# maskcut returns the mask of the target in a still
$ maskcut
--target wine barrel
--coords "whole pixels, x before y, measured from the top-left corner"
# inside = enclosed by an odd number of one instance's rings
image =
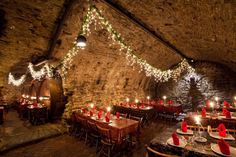
[[[31,83],[30,87],[29,88],[29,96],[32,97],[36,97],[37,99],[38,93],[37,95],[38,91],[38,87],[39,85],[37,81],[33,80]]]
[[[45,98],[38,101],[40,102],[40,101],[46,105],[47,105],[50,110],[49,112],[49,116],[50,120],[55,120],[60,119],[64,111],[65,106],[64,97],[63,93],[62,82],[60,78],[52,78],[48,79],[48,78],[40,82],[38,97],[39,99],[40,97]]]

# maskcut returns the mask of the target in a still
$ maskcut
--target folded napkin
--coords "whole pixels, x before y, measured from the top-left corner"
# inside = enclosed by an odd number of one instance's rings
[[[209,108],[210,108],[210,101],[208,100],[206,100],[206,107]]]
[[[99,108],[99,112],[102,113],[105,111],[101,108],[100,110]]]
[[[227,110],[226,109],[225,114],[226,118],[231,118],[231,113]]]
[[[110,121],[110,118],[107,116],[105,116],[105,121],[108,122]]]
[[[110,117],[111,113],[112,112],[108,112],[107,111],[106,116]]]
[[[222,115],[226,116],[226,113],[228,110],[224,108],[222,108]]]
[[[141,108],[145,108],[145,104],[142,103],[141,106]]]
[[[34,100],[33,106],[36,107],[38,106],[38,103],[35,101]]]
[[[182,132],[187,132],[187,123],[188,122],[184,121],[181,123],[181,128]]]
[[[223,103],[226,108],[229,108],[230,106],[230,104],[226,101],[223,102]]]
[[[167,104],[171,105],[175,103],[171,100],[170,101],[169,100]]]
[[[221,152],[226,155],[230,155],[230,146],[229,145],[225,140],[221,139],[217,141],[219,147]]]
[[[99,120],[100,119],[101,119],[102,114],[100,113],[102,112],[98,112],[98,116],[97,114]]]
[[[164,103],[163,99],[162,101],[161,99],[159,102],[160,105],[163,105]]]
[[[175,131],[172,135],[173,142],[175,145],[179,145],[180,144],[179,139]]]
[[[83,108],[82,111],[83,114],[86,114],[87,113],[87,109]]]
[[[93,115],[93,112],[91,110],[90,112],[90,117],[94,116]]]
[[[120,117],[120,113],[118,112],[116,112],[116,116],[118,120]]]
[[[223,123],[219,124],[218,129],[217,127],[219,134],[219,136],[224,137],[226,137],[226,129]]]
[[[206,109],[204,108],[203,107],[201,113],[202,117],[206,117]]]

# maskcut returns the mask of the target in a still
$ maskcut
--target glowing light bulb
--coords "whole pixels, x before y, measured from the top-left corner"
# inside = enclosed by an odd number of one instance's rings
[[[135,103],[138,103],[140,101],[137,99],[135,99]]]
[[[150,100],[150,96],[147,96],[147,99]]]
[[[93,108],[94,106],[93,102],[92,104],[91,102],[90,107]]]
[[[126,98],[126,102],[129,102],[131,100],[128,98]]]
[[[168,98],[165,96],[163,96],[164,101],[166,99]]]

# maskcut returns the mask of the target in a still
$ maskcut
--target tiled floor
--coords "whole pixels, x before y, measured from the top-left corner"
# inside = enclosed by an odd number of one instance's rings
[[[84,144],[84,142],[77,139],[68,135],[61,135],[61,136],[48,139],[42,141],[37,143],[17,148],[4,153],[2,156],[7,157],[14,157],[18,156],[23,157],[77,157],[96,157],[95,148]],[[152,139],[165,129],[165,128],[176,124],[175,122],[171,122],[165,121],[159,119],[153,122],[152,122],[142,130],[141,145],[134,148],[132,152],[128,155],[128,154],[123,156],[136,157],[144,157],[146,152],[145,149],[144,145],[149,143],[151,139]]]

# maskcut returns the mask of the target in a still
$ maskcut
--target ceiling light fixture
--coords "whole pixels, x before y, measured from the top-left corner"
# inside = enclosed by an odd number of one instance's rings
[[[83,35],[79,35],[77,38],[76,43],[77,46],[83,48],[86,46],[86,41],[87,41],[85,37]]]

